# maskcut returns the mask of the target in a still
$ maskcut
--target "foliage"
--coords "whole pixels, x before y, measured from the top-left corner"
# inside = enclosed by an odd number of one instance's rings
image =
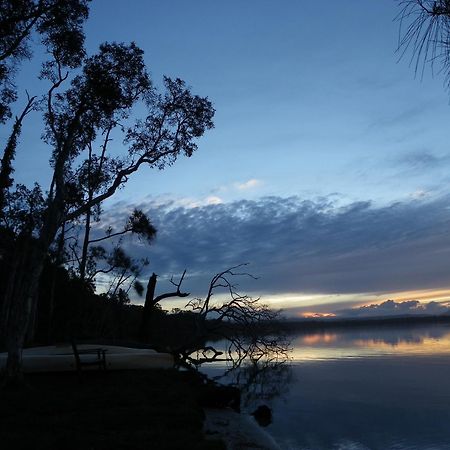
[[[450,88],[450,0],[399,0],[401,10],[397,18],[400,22],[400,33],[399,48],[402,52],[402,56],[409,51],[411,52],[411,62],[414,66],[416,74],[421,71],[422,75],[426,65],[430,64],[432,69],[436,69],[444,74],[447,83]]]
[[[47,259],[53,254],[56,265],[64,263],[66,241],[75,238],[69,233],[84,223],[84,233],[80,269],[80,282],[92,285],[93,279],[86,279],[85,274],[89,251],[91,222],[100,216],[102,203],[126,183],[130,176],[144,165],[161,170],[175,162],[180,155],[190,156],[197,148],[196,140],[213,126],[214,109],[209,99],[192,94],[182,79],[164,78],[165,92],[159,93],[153,86],[146,68],[142,50],[134,43],[104,42],[95,55],[85,55],[83,25],[88,15],[88,0],[0,0],[0,123],[10,116],[10,105],[15,99],[14,73],[20,62],[32,56],[30,41],[33,35],[37,36],[50,56],[43,66],[39,77],[50,84],[47,93],[39,103],[43,111],[44,141],[51,149],[50,166],[53,172],[49,189],[44,192],[38,185],[32,190],[19,186],[11,193],[13,164],[24,117],[35,107],[34,97],[30,97],[24,112],[16,120],[4,153],[0,175],[0,229],[15,240],[15,244],[1,249],[8,260],[6,285],[0,287],[2,294],[1,330],[5,334],[8,348],[8,376],[15,377],[20,371],[20,355],[26,334],[32,337],[39,283]],[[108,263],[110,272],[116,274],[116,282],[108,298],[123,306],[127,301],[127,291],[140,270],[134,261],[122,251],[119,240],[111,252],[94,247],[89,254]],[[149,219],[140,211],[134,211],[123,231],[136,233],[148,241],[152,240],[156,231]],[[111,147],[112,136],[123,143],[124,151],[121,155]],[[147,111],[141,119],[135,119],[136,109]],[[128,288],[123,284],[130,279]],[[51,300],[49,310],[54,311]]]
[[[0,0],[0,123],[6,121],[11,115],[10,104],[17,99],[17,94],[14,79],[17,67],[22,60],[31,58],[32,52],[30,43],[33,33],[37,34],[49,54],[53,54],[64,67],[75,68],[81,64],[84,53],[84,34],[82,28],[84,22],[88,16],[88,4],[90,0]]]
[[[12,231],[17,235],[25,233],[28,234],[39,228],[42,224],[42,214],[44,207],[44,196],[39,185],[35,184],[33,189],[29,189],[24,185],[18,184],[13,192],[9,193],[6,199],[6,211],[4,217],[4,224],[6,228]]]

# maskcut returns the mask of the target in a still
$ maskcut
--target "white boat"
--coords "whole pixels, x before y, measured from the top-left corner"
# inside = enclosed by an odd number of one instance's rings
[[[108,370],[164,369],[168,369],[174,367],[174,360],[172,355],[167,353],[160,353],[151,349],[141,349],[117,346],[88,344],[78,344],[77,347],[81,354],[80,355],[83,361],[96,360],[97,354],[82,354],[83,350],[92,350],[100,348],[106,351],[106,366]],[[24,372],[28,373],[35,372],[48,372],[71,371],[76,370],[76,362],[73,350],[70,344],[36,347],[24,349],[22,354],[23,368]],[[0,369],[6,368],[7,353],[0,353]],[[96,366],[86,366],[86,370],[95,370]]]

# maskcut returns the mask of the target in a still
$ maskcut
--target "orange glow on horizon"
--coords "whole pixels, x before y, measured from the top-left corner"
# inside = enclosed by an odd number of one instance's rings
[[[404,291],[393,291],[382,293],[366,293],[338,294],[324,294],[306,295],[302,293],[264,297],[268,304],[278,307],[294,310],[298,307],[298,311],[291,311],[295,317],[302,318],[330,318],[340,316],[339,312],[343,310],[364,307],[362,306],[378,305],[390,300],[392,300],[398,303],[408,301],[418,301],[422,304],[433,302],[437,302],[450,307],[450,289],[444,288],[430,289]]]
[[[426,303],[431,301],[442,302],[450,302],[450,289],[430,289],[428,290],[409,291],[399,292],[389,296],[389,298],[398,302],[404,301],[415,300],[421,301]]]
[[[302,313],[298,313],[298,317],[307,318],[319,318],[336,317],[336,314],[332,313],[311,312],[304,312]]]

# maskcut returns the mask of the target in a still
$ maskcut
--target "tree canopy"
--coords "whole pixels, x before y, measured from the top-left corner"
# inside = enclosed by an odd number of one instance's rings
[[[17,99],[17,91],[14,81],[14,77],[22,60],[31,58],[33,54],[31,42],[31,37],[36,34],[49,53],[54,55],[64,67],[73,68],[80,66],[85,54],[83,25],[89,14],[88,4],[91,0],[0,0],[0,122],[5,122],[11,115],[10,104]]]
[[[109,264],[118,281],[112,293],[124,297],[123,282],[139,272],[139,264],[123,251],[119,242],[109,254],[96,246],[88,247],[104,239],[90,236],[92,221],[101,218],[101,204],[126,183],[130,176],[144,165],[159,171],[175,163],[180,156],[190,157],[197,148],[197,139],[213,126],[214,108],[208,98],[194,95],[182,79],[165,77],[163,93],[154,88],[146,67],[143,50],[135,43],[103,42],[95,54],[87,55],[84,46],[84,23],[88,17],[88,0],[0,0],[0,122],[11,129],[9,138],[5,145],[0,170],[0,202],[1,252],[5,259],[7,276],[1,289],[1,329],[9,352],[8,374],[15,377],[20,371],[20,352],[34,319],[41,275],[47,259],[56,254],[56,264],[65,263],[62,255],[71,231],[84,226],[84,235],[79,273],[85,277],[88,258],[97,258]],[[16,151],[21,151],[20,138],[26,116],[31,113],[41,115],[44,132],[42,139],[52,152],[49,164],[52,173],[49,188],[15,185],[12,176]],[[49,55],[37,77],[48,82],[48,89],[43,98],[29,97],[25,110],[11,122],[11,104],[18,98],[14,79],[22,61],[33,56],[32,37],[36,37]],[[106,233],[108,239],[130,232],[140,235],[149,242],[154,238],[156,231],[149,218],[142,211],[134,210],[122,231]],[[110,148],[114,136],[114,142],[121,142],[122,152]]]

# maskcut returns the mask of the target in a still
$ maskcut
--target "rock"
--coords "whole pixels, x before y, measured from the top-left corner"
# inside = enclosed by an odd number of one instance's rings
[[[260,426],[265,427],[269,425],[272,421],[272,412],[270,408],[266,405],[261,405],[252,413],[251,413]]]

